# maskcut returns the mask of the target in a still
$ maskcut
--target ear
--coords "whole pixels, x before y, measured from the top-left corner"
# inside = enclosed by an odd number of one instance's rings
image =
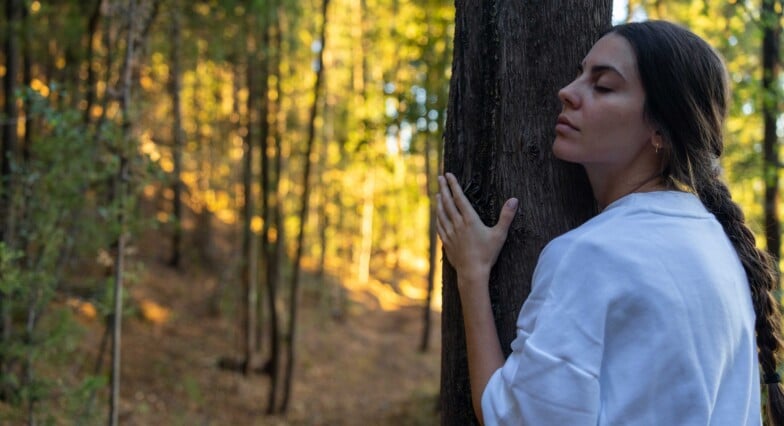
[[[665,143],[664,138],[660,130],[655,130],[651,138],[651,143],[654,149],[657,153],[662,149],[665,147]]]

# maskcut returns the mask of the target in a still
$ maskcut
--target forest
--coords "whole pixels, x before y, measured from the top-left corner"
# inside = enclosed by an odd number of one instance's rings
[[[269,425],[464,424],[453,417],[455,401],[442,396],[452,330],[461,330],[461,321],[445,314],[451,301],[442,289],[442,256],[434,225],[436,180],[443,166],[456,49],[466,40],[468,0],[5,0],[0,23],[0,414],[0,424],[109,425]],[[662,18],[685,25],[708,41],[724,56],[733,88],[722,168],[761,245],[780,260],[780,139],[783,135],[780,56],[782,2],[775,0],[659,0],[553,2],[543,13],[556,13],[564,27],[581,25],[575,15],[606,12],[606,24]],[[507,1],[489,0],[481,6],[495,19],[513,9]],[[533,35],[565,45],[572,41],[531,25]],[[504,25],[475,34],[492,45]],[[557,75],[574,76],[572,67]]]

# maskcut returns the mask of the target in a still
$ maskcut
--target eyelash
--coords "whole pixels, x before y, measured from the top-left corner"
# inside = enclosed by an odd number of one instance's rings
[[[608,93],[612,91],[613,90],[609,88],[604,86],[601,86],[594,84],[594,90],[599,93]],[[580,65],[578,65],[575,79],[580,77],[582,75],[583,71],[583,67]]]

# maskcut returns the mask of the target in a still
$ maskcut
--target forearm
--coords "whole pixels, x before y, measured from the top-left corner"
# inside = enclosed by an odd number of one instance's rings
[[[472,279],[458,278],[465,329],[470,383],[473,407],[478,419],[483,423],[481,404],[482,394],[492,374],[503,365],[504,359],[495,325],[489,296],[487,279],[479,278],[485,282],[472,282]]]

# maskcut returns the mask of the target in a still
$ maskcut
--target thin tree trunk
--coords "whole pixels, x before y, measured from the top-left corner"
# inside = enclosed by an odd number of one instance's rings
[[[249,41],[246,71],[247,85],[248,89],[246,135],[244,139],[244,149],[245,149],[243,182],[244,190],[244,215],[242,252],[243,260],[243,271],[242,276],[244,289],[245,321],[243,332],[245,339],[243,372],[246,376],[250,373],[253,356],[256,346],[255,339],[256,335],[257,281],[257,263],[258,257],[256,252],[257,240],[252,232],[251,225],[254,212],[253,194],[252,190],[253,180],[253,123],[252,116],[255,109],[255,66],[254,62],[255,54],[255,44]]]
[[[445,170],[455,174],[484,223],[495,223],[505,199],[514,196],[521,200],[518,214],[512,224],[506,244],[491,274],[489,289],[499,339],[507,356],[514,336],[517,314],[530,289],[530,281],[539,252],[550,239],[584,222],[596,209],[583,169],[554,161],[550,150],[559,103],[555,93],[573,77],[574,70],[599,34],[610,26],[611,0],[572,1],[567,8],[560,2],[526,2],[494,0],[483,2],[457,0],[454,54],[446,129]],[[463,322],[454,268],[445,261],[443,285],[441,401],[442,425],[476,425],[469,385]]]
[[[172,237],[171,257],[168,265],[179,269],[181,257],[182,227],[182,182],[181,178],[182,168],[182,156],[184,137],[182,125],[181,85],[181,64],[180,60],[181,30],[180,25],[181,17],[178,2],[174,2],[171,14],[171,50],[170,87],[172,102],[173,124],[173,144],[172,148],[173,166],[173,201],[173,213],[174,227]]]
[[[270,136],[268,83],[269,79],[270,55],[269,18],[265,14],[261,26],[260,61],[259,65],[260,79],[258,114],[259,128],[259,182],[261,205],[259,215],[263,221],[260,239],[259,271],[268,271],[271,263],[271,250],[270,202],[271,198],[270,177],[271,172],[270,168],[269,137]],[[255,350],[259,352],[262,348],[263,334],[263,311],[264,299],[261,294],[268,279],[268,272],[264,274],[260,272],[258,286],[260,292],[257,302],[256,346]]]
[[[31,53],[31,29],[30,16],[26,7],[22,9],[23,44],[23,80],[26,87],[31,87],[32,76]],[[29,297],[27,309],[27,318],[25,332],[27,342],[33,342],[35,329],[38,319],[41,297],[41,290],[38,282],[33,282],[29,291]],[[32,127],[31,100],[25,96],[24,105],[25,122],[22,149],[22,164],[25,168],[30,157],[30,151],[32,140]],[[27,350],[24,366],[24,387],[30,389],[34,386],[35,376],[33,361],[36,348],[31,345]],[[28,426],[36,426],[36,397],[32,392],[28,399]],[[24,216],[29,196],[25,195],[22,201],[22,214]],[[21,237],[18,243],[21,248],[26,248],[25,237]]]
[[[7,21],[5,47],[5,75],[3,81],[3,92],[5,99],[3,115],[0,124],[2,128],[2,150],[0,150],[0,243],[5,243],[6,247],[11,249],[15,247],[14,236],[14,196],[16,190],[12,167],[17,152],[17,131],[18,113],[16,93],[20,54],[19,32],[22,22],[22,2],[18,0],[7,0],[5,11]],[[12,332],[12,320],[11,313],[12,295],[0,295],[0,308],[1,324],[0,342],[6,348],[10,343]],[[0,374],[7,377],[11,372],[11,359],[4,354],[0,360]],[[4,384],[0,388],[0,400],[7,400],[12,390]]]
[[[781,12],[775,10],[776,0],[762,0],[761,20],[763,27],[763,44],[762,51],[763,73],[762,83],[763,93],[763,103],[762,107],[764,123],[764,172],[765,182],[764,213],[766,242],[767,250],[775,260],[777,265],[780,258],[781,238],[781,229],[778,215],[779,189],[779,160],[778,138],[776,133],[777,121],[779,114],[779,89],[776,83],[779,81],[780,67]]]
[[[114,297],[111,384],[111,394],[109,416],[109,426],[117,426],[119,419],[121,360],[122,315],[123,309],[122,297],[124,273],[126,230],[126,205],[125,201],[129,176],[129,156],[132,152],[128,146],[130,139],[130,121],[129,112],[130,106],[134,48],[134,28],[133,24],[136,6],[136,0],[131,0],[128,7],[127,16],[127,40],[122,79],[122,90],[120,99],[122,115],[122,131],[120,136],[122,143],[120,151],[120,166],[116,180],[117,191],[115,191],[118,215],[117,219],[119,231],[114,269]]]
[[[12,228],[14,181],[12,175],[12,167],[17,151],[17,130],[19,113],[17,103],[16,91],[20,65],[20,32],[22,25],[22,2],[18,0],[8,0],[6,4],[6,15],[7,19],[5,49],[5,75],[3,81],[3,91],[5,99],[3,120],[0,124],[2,128],[2,150],[0,158],[0,218],[2,222],[0,226],[0,241],[7,243],[12,242]]]
[[[277,5],[277,19],[273,19],[273,24],[271,30],[274,37],[271,43],[272,51],[276,52],[270,68],[277,74],[276,85],[277,98],[271,105],[274,109],[270,115],[273,120],[270,127],[272,132],[271,139],[276,143],[273,175],[274,181],[271,193],[270,220],[274,220],[275,239],[268,255],[268,264],[266,281],[269,322],[270,357],[267,364],[270,381],[270,385],[267,397],[266,414],[275,414],[280,373],[280,345],[281,341],[279,319],[279,313],[277,307],[277,289],[280,276],[279,272],[285,253],[284,243],[285,239],[285,229],[283,223],[283,215],[281,179],[283,167],[283,145],[282,136],[285,132],[286,121],[282,108],[282,83],[280,63],[282,59],[282,21],[285,16],[283,6]]]
[[[317,273],[319,286],[322,290],[321,296],[325,300],[327,293],[323,289],[325,282],[327,252],[328,248],[327,228],[331,225],[329,219],[327,212],[327,207],[329,202],[328,191],[328,186],[324,184],[323,173],[326,167],[327,157],[327,144],[328,140],[325,134],[321,151],[319,154],[319,171],[318,173],[321,177],[322,186],[319,201],[317,217],[318,217],[318,224],[317,228],[319,233],[319,257]]]
[[[95,85],[96,75],[93,62],[95,54],[93,43],[100,19],[101,13],[101,6],[104,0],[95,0],[93,9],[88,20],[87,43],[86,49],[87,77],[85,81],[85,109],[83,113],[83,121],[85,125],[90,124],[91,110],[96,98],[96,89]]]
[[[23,80],[25,87],[31,87],[32,79],[32,23],[28,9],[25,7],[23,10],[23,52],[22,60],[23,64]],[[22,163],[25,165],[30,158],[30,153],[32,142],[33,130],[31,100],[29,97],[25,97],[24,106],[25,123],[23,141],[21,148]],[[19,247],[24,247],[21,243]]]
[[[372,251],[373,222],[374,212],[375,176],[370,170],[364,181],[363,190],[363,199],[360,228],[360,243],[357,252],[356,277],[357,283],[363,285],[369,283],[370,267],[370,263]]]
[[[297,239],[297,244],[290,287],[289,331],[288,336],[286,367],[284,379],[283,398],[280,408],[280,412],[286,412],[290,399],[295,358],[296,327],[298,300],[298,290],[301,258],[304,250],[304,238],[309,202],[310,186],[309,182],[311,165],[310,157],[313,150],[315,135],[315,121],[318,109],[320,88],[322,83],[324,53],[326,46],[327,11],[329,0],[323,0],[321,13],[322,19],[322,26],[320,36],[321,48],[319,52],[318,65],[314,87],[314,96],[309,119],[306,148],[304,157],[303,196],[299,217],[300,221],[300,227]]]
[[[423,331],[422,337],[419,349],[423,353],[427,351],[429,346],[431,323],[431,310],[432,296],[435,284],[435,278],[437,266],[437,248],[438,242],[436,228],[436,205],[433,200],[437,189],[436,179],[437,167],[433,167],[433,159],[431,158],[433,149],[430,142],[434,139],[428,134],[425,135],[425,157],[426,191],[429,202],[429,219],[428,234],[429,246],[428,255],[429,263],[427,287],[426,302],[424,306]]]
[[[421,352],[427,352],[429,346],[431,327],[431,307],[435,285],[436,273],[439,265],[438,260],[438,239],[436,229],[436,205],[433,200],[438,190],[437,177],[442,163],[443,149],[443,140],[441,133],[443,120],[442,116],[446,108],[446,90],[441,89],[440,77],[445,69],[451,56],[451,51],[447,50],[437,57],[432,53],[436,40],[429,40],[426,61],[432,68],[428,68],[426,89],[429,97],[435,95],[436,104],[429,106],[439,112],[438,123],[438,137],[429,132],[424,135],[425,169],[426,178],[425,187],[429,205],[428,234],[429,245],[428,250],[429,262],[426,302],[424,307],[423,330],[422,339],[419,348]],[[428,33],[432,34],[431,27],[432,18],[427,10],[426,19],[428,23]],[[445,32],[446,42],[451,41],[449,33]],[[435,164],[433,157],[435,151]]]

